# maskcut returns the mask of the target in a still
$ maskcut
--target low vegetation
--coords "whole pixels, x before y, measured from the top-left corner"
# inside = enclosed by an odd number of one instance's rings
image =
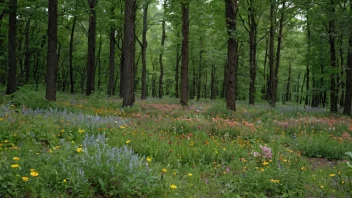
[[[346,152],[352,151],[351,119],[347,117],[330,115],[323,109],[304,109],[289,104],[280,106],[276,110],[264,104],[249,106],[240,102],[236,113],[226,110],[224,101],[190,101],[188,108],[177,105],[178,101],[173,98],[138,100],[134,107],[120,109],[122,102],[119,98],[108,98],[94,95],[88,98],[84,97],[59,94],[57,102],[48,104],[35,102],[42,93],[28,90],[17,92],[15,96],[2,98],[0,109],[0,197],[190,197],[352,197],[352,170],[348,163],[352,160]],[[30,92],[33,97],[22,97]]]

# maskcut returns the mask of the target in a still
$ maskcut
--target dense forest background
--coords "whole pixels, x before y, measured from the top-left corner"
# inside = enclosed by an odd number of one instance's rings
[[[6,88],[6,94],[12,94],[19,88],[28,85],[41,89],[45,85],[47,100],[56,101],[56,91],[91,94],[96,92],[110,95],[119,95],[124,99],[123,106],[133,105],[136,94],[143,99],[150,97],[179,97],[182,105],[188,105],[188,99],[215,98],[225,98],[229,109],[236,110],[235,100],[248,100],[250,105],[258,101],[267,101],[275,108],[276,102],[293,103],[315,107],[329,107],[332,113],[343,109],[344,114],[350,114],[352,90],[352,1],[342,0],[218,0],[73,0],[0,0],[0,82]]]

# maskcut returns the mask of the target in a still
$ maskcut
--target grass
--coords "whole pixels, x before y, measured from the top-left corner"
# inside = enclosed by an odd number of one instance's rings
[[[352,197],[352,169],[345,163],[352,159],[344,153],[352,151],[351,124],[352,120],[348,117],[328,115],[324,109],[302,109],[289,105],[280,105],[276,110],[263,103],[251,107],[239,101],[237,113],[226,110],[224,101],[219,100],[215,101],[204,100],[200,102],[191,101],[189,108],[180,106],[177,99],[170,98],[160,99],[137,100],[134,107],[121,109],[122,100],[114,97],[110,98],[97,95],[88,98],[78,95],[59,94],[57,103],[46,103],[38,93],[33,90],[24,90],[11,97],[2,97],[0,109],[0,197],[187,197]]]

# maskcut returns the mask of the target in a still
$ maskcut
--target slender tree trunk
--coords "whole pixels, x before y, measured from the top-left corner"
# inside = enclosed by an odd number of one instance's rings
[[[58,1],[56,0],[48,0],[49,1],[48,16],[48,48],[47,65],[46,84],[47,82],[46,89],[46,99],[49,101],[56,101],[56,78],[58,62],[57,49],[57,38],[58,16]]]
[[[182,43],[182,57],[181,74],[181,78],[180,97],[180,104],[184,106],[188,106],[188,60],[188,55],[189,37],[188,39],[189,33],[189,3],[181,3],[182,15],[182,23],[183,21],[182,28],[182,38],[183,36]]]
[[[10,0],[9,3],[9,16],[8,37],[8,65],[9,67],[8,72],[8,76],[6,94],[11,94],[15,92],[16,92],[17,88],[16,89],[17,84],[16,75],[17,68],[16,59],[16,26],[17,0]]]
[[[197,100],[198,102],[201,96],[200,93],[201,95],[201,84],[202,70],[203,52],[203,40],[201,35],[200,38],[200,44],[199,61],[198,74],[197,91]]]
[[[216,98],[217,89],[216,88],[216,68],[214,63],[211,68],[211,93],[210,98],[211,100],[215,100]]]
[[[237,2],[236,0],[225,0],[226,19],[228,38],[227,60],[226,79],[226,96],[227,108],[231,110],[236,111],[236,88],[237,84],[236,80],[237,72],[237,48],[238,44],[236,36],[234,33],[236,32],[236,19],[238,7]]]
[[[94,92],[95,88],[95,60],[96,40],[96,9],[95,11],[96,5],[98,0],[88,0],[90,9],[89,19],[88,40],[88,47],[87,68],[87,83],[86,96],[90,95]]]
[[[161,47],[161,51],[159,57],[160,70],[159,83],[159,98],[162,98],[163,94],[163,83],[164,69],[163,60],[164,48],[166,35],[165,34],[165,26],[166,20],[165,20],[167,4],[168,2],[169,1],[165,0],[164,1],[163,7],[164,11],[162,23],[162,30]]]
[[[123,107],[132,106],[135,100],[134,89],[134,73],[135,55],[134,50],[135,50],[134,46],[135,42],[134,43],[135,37],[135,29],[136,7],[136,0],[125,1],[125,17],[124,40],[124,44],[123,53],[124,55],[123,74],[124,89],[123,94]]]
[[[148,13],[149,1],[145,1],[144,3],[143,12],[143,20],[142,45],[142,86],[142,92],[141,99],[146,99],[147,95],[147,64],[146,60],[147,56],[146,52],[147,50],[147,39],[148,21]]]
[[[336,56],[336,50],[335,35],[336,31],[335,26],[335,5],[334,0],[330,0],[331,10],[331,14],[329,24],[329,33],[330,53],[330,59],[331,63],[330,65],[333,71],[331,75],[331,82],[330,92],[331,90],[330,97],[330,112],[334,113],[337,112],[337,103],[338,91],[336,87],[336,72],[333,70],[337,67]]]
[[[179,52],[180,44],[177,43],[176,50],[176,59],[175,74],[175,97],[178,98],[179,98],[179,65],[181,57]],[[178,36],[179,38],[179,35]]]
[[[291,94],[290,90],[291,84],[291,74],[292,66],[290,61],[289,64],[289,72],[286,88],[286,94],[285,101],[290,101],[291,99]]]
[[[352,28],[350,25],[349,42],[348,52],[347,59],[346,78],[346,86],[344,106],[343,114],[348,115],[352,114],[351,113],[352,92]],[[350,12],[352,12],[352,1],[350,1]]]
[[[73,63],[73,46],[74,38],[75,28],[77,20],[77,14],[75,13],[73,17],[73,20],[72,25],[70,38],[69,51],[69,63],[70,81],[70,91],[72,95],[74,92],[74,86]],[[78,3],[76,3],[75,10],[76,13]]]
[[[102,39],[101,35],[100,33],[99,46],[98,55],[97,59],[96,64],[98,67],[98,86],[97,84],[98,90],[100,90],[101,80],[101,55]]]
[[[269,48],[269,58],[270,78],[270,104],[272,107],[276,107],[276,86],[275,82],[276,82],[275,78],[274,59],[274,37],[275,15],[275,0],[271,0],[270,9],[270,29]]]
[[[25,49],[24,72],[24,82],[25,84],[29,84],[30,72],[30,57],[32,54],[30,50],[30,41],[29,37],[30,31],[30,26],[31,18],[29,18],[26,25],[25,36]]]
[[[306,69],[307,76],[306,87],[306,92],[305,105],[309,105],[309,92],[310,72],[309,68],[310,66],[310,57],[311,41],[311,36],[310,23],[310,19],[308,13],[307,14],[307,34],[308,40],[307,53],[308,53]]]
[[[250,4],[248,10],[250,29],[250,79],[249,98],[249,103],[250,105],[254,105],[255,101],[255,95],[256,89],[255,91],[256,72],[257,68],[256,61],[256,54],[257,48],[256,50],[257,40],[257,24],[255,18],[255,9],[253,0],[250,0]]]
[[[108,95],[111,96],[112,96],[113,92],[115,77],[114,78],[115,70],[115,36],[116,30],[113,24],[110,28],[110,32],[109,36],[110,42],[110,52],[109,67],[109,71],[108,90]],[[111,9],[111,16],[112,20],[115,20],[115,9],[114,5]]]

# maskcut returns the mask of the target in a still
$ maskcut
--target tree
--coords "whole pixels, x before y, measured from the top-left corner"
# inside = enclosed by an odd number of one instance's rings
[[[147,56],[147,52],[146,54],[147,48],[147,39],[148,21],[148,9],[150,2],[150,0],[145,0],[143,10],[143,21],[142,40],[142,90],[141,99],[146,99],[147,95],[147,61],[146,63]]]
[[[78,5],[77,1],[76,3],[75,8],[75,13],[74,13],[72,25],[70,38],[69,51],[69,61],[70,85],[70,91],[72,95],[74,92],[74,85],[73,62],[73,45],[75,29],[77,20],[77,16],[76,12]]]
[[[113,93],[114,84],[115,78],[114,79],[115,67],[115,35],[116,31],[114,23],[115,23],[115,6],[112,6],[111,9],[111,19],[113,20],[112,24],[113,23],[110,28],[109,38],[110,40],[110,51],[109,68],[109,72],[108,89],[108,94],[110,97]]]
[[[349,40],[347,60],[346,77],[346,92],[345,97],[343,114],[348,115],[350,115],[351,111],[352,93],[352,27],[350,24],[349,29]],[[350,12],[352,12],[352,1],[350,1]]]
[[[90,95],[94,92],[95,88],[95,60],[96,40],[96,6],[98,2],[98,0],[88,0],[89,8],[90,8],[89,13],[89,19],[88,40],[88,47],[87,66],[87,70],[86,68],[87,74],[87,83],[86,96]]]
[[[276,99],[277,95],[276,90],[275,68],[274,67],[274,40],[275,34],[274,36],[275,16],[275,12],[276,0],[269,0],[271,1],[270,6],[270,22],[269,49],[269,58],[270,78],[270,104],[272,107],[276,107]]]
[[[8,67],[9,65],[8,76],[6,94],[11,94],[15,92],[16,92],[17,88],[16,71],[17,73],[16,53],[16,26],[17,0],[10,0],[9,3],[9,16],[8,37]]]
[[[235,0],[225,0],[226,19],[228,38],[227,62],[226,75],[226,94],[227,108],[231,110],[236,111],[236,100],[237,70],[237,47],[238,45],[236,37],[236,19],[238,7],[237,1]]]
[[[166,0],[164,0],[163,7],[164,10],[162,22],[162,29],[161,46],[161,50],[159,56],[160,71],[159,82],[159,98],[162,98],[163,94],[163,86],[164,68],[163,59],[164,49],[166,34],[165,26],[166,22],[165,18],[167,6],[168,1]]]
[[[123,53],[124,57],[123,66],[123,80],[124,84],[123,99],[123,107],[132,106],[135,100],[134,89],[134,76],[135,54],[134,49],[135,41],[134,43],[135,35],[135,29],[136,7],[136,0],[125,1],[125,19],[124,38]]]
[[[181,55],[182,53],[181,68],[181,77],[180,96],[180,104],[184,106],[188,106],[188,57],[189,37],[189,3],[185,2],[181,2],[182,16],[182,50]]]
[[[47,82],[46,91],[46,99],[49,101],[56,101],[56,77],[58,61],[56,49],[57,49],[57,38],[58,16],[58,4],[57,0],[48,0],[48,44],[47,61],[47,65],[46,84]]]

